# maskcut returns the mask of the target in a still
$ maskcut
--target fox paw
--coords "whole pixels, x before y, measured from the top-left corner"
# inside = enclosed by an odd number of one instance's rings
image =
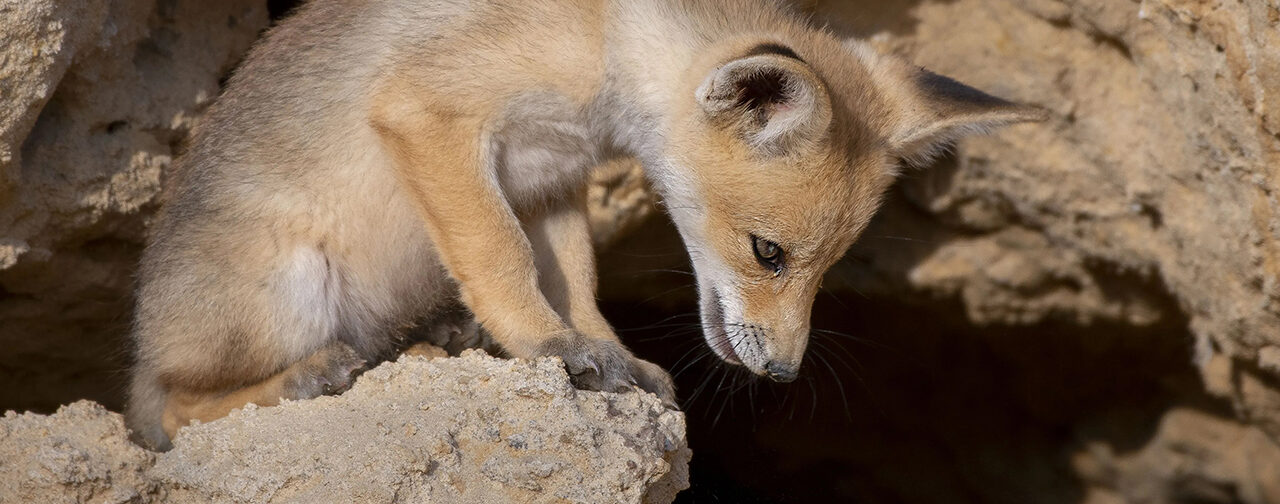
[[[457,356],[465,349],[483,349],[487,344],[486,338],[472,314],[463,307],[445,311],[426,323],[425,341],[446,351],[448,355]]]
[[[634,385],[655,394],[668,406],[675,407],[672,381],[668,373],[656,364],[634,357],[630,351],[618,341],[607,339],[594,339],[579,336],[571,339],[559,338],[543,345],[541,355],[561,357],[571,381],[576,388],[587,390],[615,392],[629,391]]]
[[[324,395],[335,395],[346,391],[367,365],[366,360],[359,356],[355,350],[343,343],[332,343],[294,366],[286,377],[285,394],[290,399],[308,399]]]
[[[673,379],[667,371],[657,364],[638,358],[633,358],[633,375],[637,383],[643,390],[652,393],[660,399],[665,406],[671,409],[678,409],[675,399],[675,395]]]
[[[574,386],[580,389],[615,392],[622,392],[630,388],[633,383],[630,371],[630,362],[633,358],[629,350],[616,341],[591,339],[576,335],[568,338],[556,338],[542,345],[538,355],[545,356],[556,356],[561,358]]]

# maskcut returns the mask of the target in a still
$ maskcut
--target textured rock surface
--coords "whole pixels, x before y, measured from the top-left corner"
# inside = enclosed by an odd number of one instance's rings
[[[166,168],[202,109],[218,94],[219,79],[229,71],[267,23],[265,0],[109,0],[86,2],[43,0],[0,0],[0,349],[0,381],[22,381],[23,387],[0,387],[0,404],[48,409],[81,397],[95,397],[117,406],[124,354],[122,336],[127,325],[132,268],[144,236],[146,219],[156,206]]]
[[[598,248],[607,248],[621,237],[631,232],[654,214],[655,196],[646,184],[641,166],[638,162],[628,159],[622,159],[609,162],[597,168],[592,175],[592,183],[588,192],[588,207],[593,240]]]
[[[154,454],[131,443],[121,416],[89,401],[82,401],[60,408],[56,414],[48,416],[29,413],[19,414],[9,411],[0,420],[0,503],[70,502],[99,503],[149,502],[154,499],[158,486],[146,475],[155,460]]]
[[[1129,502],[1275,502],[1280,499],[1280,364],[1280,201],[1280,2],[1265,0],[1238,2],[1162,0],[959,0],[896,3],[825,1],[817,9],[844,22],[849,34],[870,38],[884,50],[906,54],[920,64],[1003,96],[1044,106],[1054,113],[1049,123],[1012,128],[995,136],[965,141],[952,161],[913,175],[901,185],[897,202],[867,235],[907,238],[895,243],[866,239],[855,253],[867,261],[845,266],[853,288],[888,296],[960,298],[971,321],[981,325],[1075,324],[1099,346],[1113,345],[1098,338],[1124,338],[1124,329],[1176,325],[1153,350],[1183,347],[1200,371],[1202,390],[1229,401],[1236,419],[1225,419],[1183,408],[1169,409],[1150,439],[1090,445],[1077,455],[1095,464],[1077,468],[1099,502],[1118,496]],[[1084,455],[1131,449],[1141,442],[1138,452],[1113,457]]]
[[[157,456],[128,443],[120,417],[91,402],[78,402],[51,416],[8,414],[0,423],[0,502],[499,502],[666,503],[688,485],[688,451],[683,413],[665,409],[652,394],[579,392],[572,387],[559,360],[518,361],[493,358],[470,351],[460,358],[431,360],[410,356],[367,372],[343,395],[262,408],[249,407],[218,421],[182,428],[173,450]]]
[[[1118,453],[1114,447],[1104,443],[1090,443],[1073,456],[1072,465],[1079,475],[1093,487],[1092,502],[1229,502],[1264,503],[1275,502],[1280,493],[1280,452],[1262,431],[1254,428],[1240,428],[1238,424],[1191,409],[1174,409],[1164,415],[1151,442],[1134,452]]]
[[[1234,400],[1242,417],[1260,423],[1274,438],[1280,438],[1280,390],[1262,384],[1280,379],[1280,366],[1273,362],[1280,351],[1280,205],[1275,196],[1280,170],[1280,2],[1218,2],[1077,0],[959,0],[915,3],[908,8],[873,8],[869,2],[828,2],[822,9],[850,22],[849,32],[875,40],[883,49],[907,54],[920,64],[1009,98],[1042,105],[1055,113],[1047,124],[1015,127],[995,136],[966,141],[953,164],[922,172],[903,185],[907,201],[941,223],[911,260],[895,259],[889,268],[905,267],[910,287],[961,298],[975,323],[1025,324],[1051,318],[1145,326],[1167,317],[1186,316],[1195,339],[1195,358],[1211,391]],[[1164,303],[1151,290],[1169,292],[1177,304]]]

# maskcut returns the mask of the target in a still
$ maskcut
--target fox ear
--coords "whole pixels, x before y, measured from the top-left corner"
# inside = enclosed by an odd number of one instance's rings
[[[1047,118],[1047,112],[1041,108],[1017,104],[992,96],[947,77],[916,67],[908,74],[908,91],[900,110],[900,118],[890,138],[893,154],[911,164],[924,164],[942,152],[953,142],[964,136],[976,134],[984,134],[998,127],[1021,122],[1041,121]]]
[[[744,57],[730,62],[714,70],[696,90],[696,100],[712,122],[736,130],[755,148],[770,154],[781,154],[802,149],[825,134],[830,125],[832,117],[830,98],[824,85],[806,64],[797,58],[769,54]]]

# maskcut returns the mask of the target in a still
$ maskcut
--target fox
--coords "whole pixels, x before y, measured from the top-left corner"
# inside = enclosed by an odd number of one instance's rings
[[[584,198],[592,168],[618,157],[636,158],[684,242],[694,271],[703,340],[720,359],[781,383],[796,379],[807,346],[811,307],[824,272],[842,256],[876,212],[884,193],[904,166],[923,164],[963,136],[1045,117],[1045,110],[1000,99],[857,42],[841,39],[783,3],[771,0],[310,0],[268,31],[249,52],[197,126],[176,165],[139,264],[127,420],[141,444],[167,450],[182,425],[220,418],[249,403],[265,406],[340,392],[369,364],[394,354],[407,326],[458,304],[502,353],[515,358],[559,357],[576,388],[611,392],[646,391],[674,406],[673,380],[662,367],[637,357],[623,344],[597,306],[595,259]]]

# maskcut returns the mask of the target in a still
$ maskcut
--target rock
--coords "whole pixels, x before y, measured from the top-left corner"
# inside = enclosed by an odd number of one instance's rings
[[[70,502],[96,503],[151,502],[157,495],[157,486],[147,474],[155,459],[154,454],[131,443],[121,415],[110,412],[92,401],[81,401],[60,408],[54,415],[47,416],[29,413],[19,414],[9,411],[0,420],[0,503]]]
[[[1078,0],[959,0],[917,2],[907,6],[858,1],[817,2],[816,10],[845,22],[846,33],[871,39],[884,50],[902,53],[925,66],[1007,98],[1047,107],[1054,115],[1048,123],[1014,127],[992,136],[967,140],[957,149],[954,162],[909,176],[901,191],[907,204],[889,212],[923,212],[934,221],[925,225],[930,243],[909,260],[884,255],[902,253],[902,247],[867,248],[873,267],[887,266],[887,276],[911,279],[909,284],[880,285],[899,297],[914,290],[961,297],[976,324],[1030,324],[1056,317],[1085,325],[1101,322],[1140,326],[1185,316],[1195,340],[1195,359],[1207,375],[1213,356],[1225,355],[1234,373],[1266,375],[1259,380],[1274,382],[1280,375],[1264,363],[1265,349],[1280,345],[1280,203],[1274,195],[1280,163],[1280,5],[1273,1],[1222,3],[1205,2]],[[1254,396],[1237,387],[1222,391],[1247,418],[1280,418],[1276,388]],[[885,225],[867,233],[902,236],[900,229]],[[1264,426],[1271,438],[1280,440],[1280,426]]]
[[[219,92],[219,79],[226,75],[268,22],[265,0],[106,0],[87,2],[56,0],[23,0],[0,2],[0,300],[0,380],[21,380],[25,386],[0,388],[0,405],[49,409],[78,398],[95,397],[119,407],[117,378],[126,354],[123,336],[128,324],[133,266],[143,243],[147,219],[157,207],[166,170],[201,113]]]
[[[1109,494],[1123,502],[1235,502],[1258,503],[1275,502],[1280,492],[1280,453],[1260,429],[1239,427],[1235,422],[1215,417],[1193,409],[1178,408],[1170,411],[1162,418],[1152,441],[1136,451],[1126,451],[1107,444],[1089,443],[1073,455],[1072,464],[1080,476],[1094,487],[1099,494]]]
[[[616,242],[618,238],[631,232],[654,214],[655,197],[645,180],[641,165],[633,159],[624,159],[607,162],[593,171],[591,185],[588,191],[588,211],[593,241],[598,248],[606,248]]]
[[[1039,105],[1054,113],[1047,123],[1021,126],[961,143],[950,161],[909,175],[854,253],[866,261],[841,265],[853,291],[901,299],[959,299],[975,325],[1028,326],[1049,323],[1077,325],[1084,341],[1132,334],[1145,327],[1173,327],[1158,347],[1180,349],[1200,370],[1199,389],[1177,389],[1184,402],[1165,411],[1156,432],[1121,442],[1134,453],[1118,454],[1111,462],[1075,468],[1099,503],[1116,496],[1127,502],[1275,502],[1280,499],[1280,373],[1275,349],[1280,347],[1280,202],[1276,198],[1280,161],[1280,2],[1221,2],[1078,0],[929,0],[889,4],[857,0],[810,2],[812,8],[841,21],[846,35],[869,38],[879,47],[1003,97]],[[1219,410],[1210,395],[1229,401],[1234,419],[1204,412]]]
[[[558,359],[502,360],[471,350],[459,358],[429,360],[408,356],[366,372],[344,395],[291,402],[268,408],[248,407],[218,421],[184,427],[174,441],[175,449],[157,456],[129,443],[120,416],[83,400],[50,416],[8,413],[1,423],[0,502],[319,502],[500,502],[667,503],[688,485],[688,451],[683,413],[665,409],[656,397],[646,393],[604,393],[575,391]]]

